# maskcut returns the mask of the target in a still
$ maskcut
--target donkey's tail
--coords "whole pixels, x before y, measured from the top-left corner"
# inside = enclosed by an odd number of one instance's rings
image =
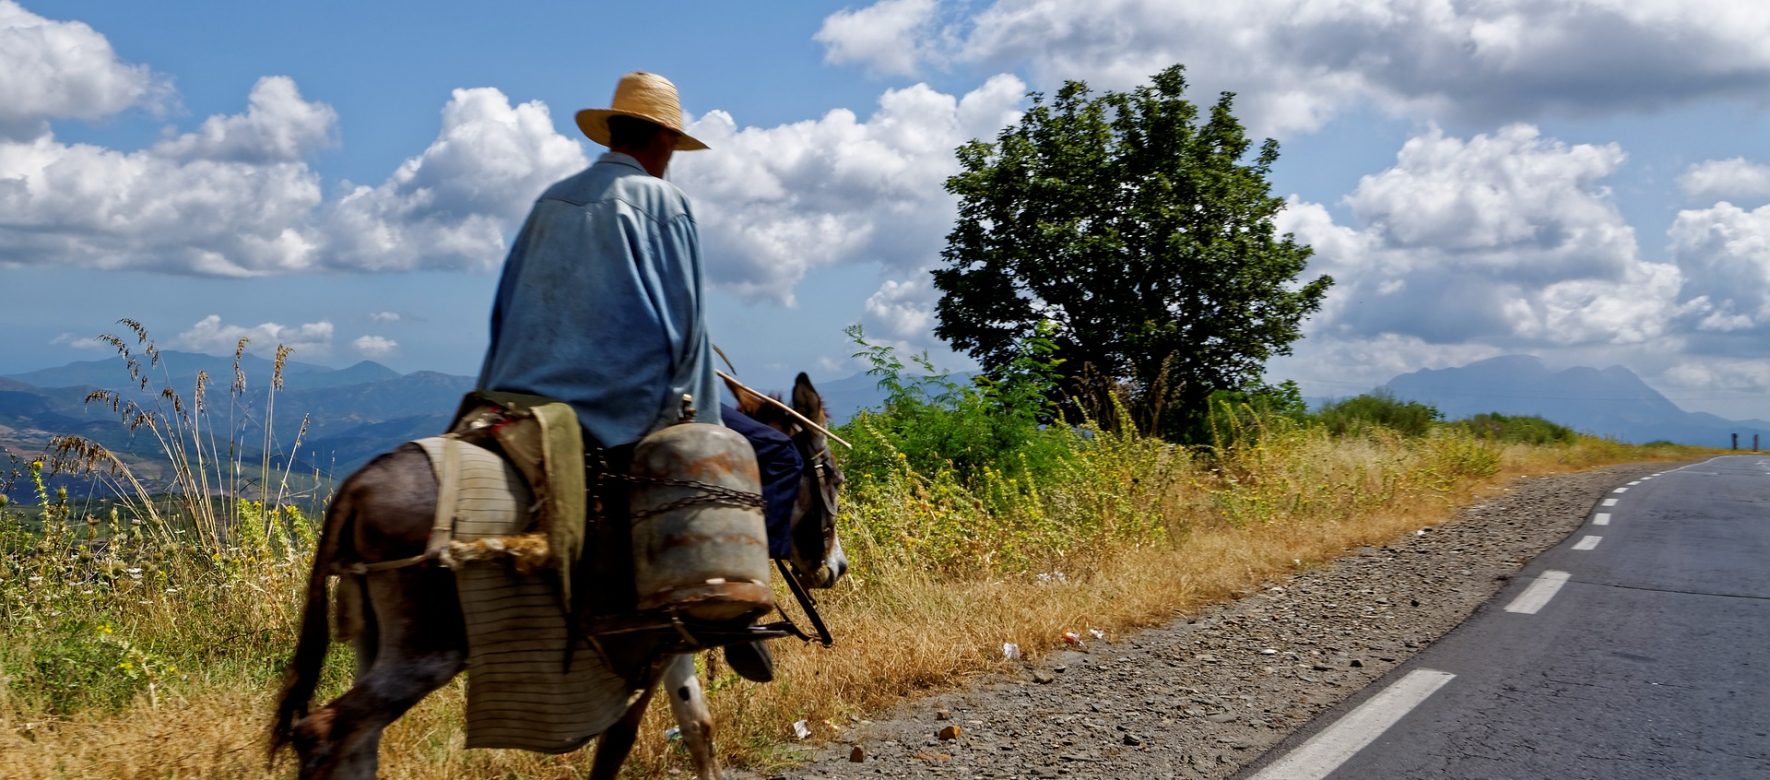
[[[307,714],[331,642],[327,583],[338,547],[348,534],[347,526],[352,514],[349,485],[341,489],[327,510],[308,581],[299,634],[294,654],[287,667],[268,741],[269,755],[273,761],[280,750],[291,744],[296,723]]]

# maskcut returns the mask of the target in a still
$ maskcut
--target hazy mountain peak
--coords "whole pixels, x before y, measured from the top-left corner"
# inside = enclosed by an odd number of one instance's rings
[[[1710,415],[1685,412],[1623,365],[1600,368],[1577,366],[1556,371],[1548,369],[1539,358],[1526,355],[1506,355],[1452,368],[1417,371],[1395,377],[1379,389],[1398,398],[1432,404],[1448,419],[1460,419],[1487,412],[1539,416],[1587,433],[1635,442],[1662,440],[1725,447],[1732,431],[1748,435],[1754,430],[1754,424],[1729,421]]]

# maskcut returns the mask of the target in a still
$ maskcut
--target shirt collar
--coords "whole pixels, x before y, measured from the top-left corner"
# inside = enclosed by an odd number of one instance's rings
[[[596,161],[597,164],[609,163],[613,163],[625,165],[632,167],[642,172],[648,173],[640,162],[635,158],[630,155],[618,152],[609,151],[602,154]]]

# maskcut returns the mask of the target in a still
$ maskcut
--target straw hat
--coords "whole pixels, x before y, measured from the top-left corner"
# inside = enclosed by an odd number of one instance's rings
[[[584,109],[576,113],[577,124],[588,138],[607,147],[611,141],[608,120],[611,116],[627,116],[645,120],[681,133],[675,149],[679,151],[701,150],[709,148],[704,143],[683,132],[682,113],[676,87],[671,81],[661,75],[645,72],[632,72],[622,77],[617,85],[609,109]]]

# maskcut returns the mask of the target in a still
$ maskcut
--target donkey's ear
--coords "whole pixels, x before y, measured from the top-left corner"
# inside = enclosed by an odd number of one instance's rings
[[[794,409],[812,420],[821,422],[824,415],[824,408],[822,398],[805,373],[801,372],[797,375],[792,392],[792,400]]]
[[[761,404],[759,394],[729,378],[721,377],[736,401],[736,406],[741,410],[753,410]]]

